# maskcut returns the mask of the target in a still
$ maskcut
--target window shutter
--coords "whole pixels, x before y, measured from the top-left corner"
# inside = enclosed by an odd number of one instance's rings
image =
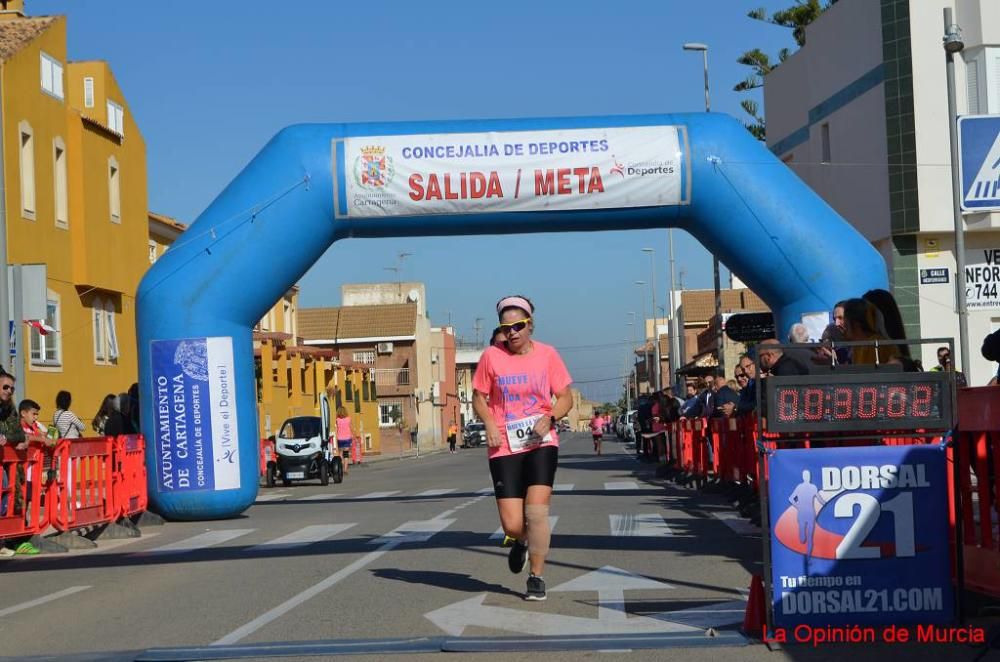
[[[90,108],[94,107],[94,80],[91,76],[84,79],[84,101],[85,107]]]
[[[53,93],[61,99],[64,97],[63,82],[63,66],[53,61],[52,69],[53,81]]]
[[[119,359],[119,349],[116,331],[114,312],[111,302],[109,300],[108,307],[106,312],[107,320],[108,350],[108,358],[113,361]]]
[[[41,68],[41,84],[43,89],[50,92],[53,90],[52,81],[52,68],[50,63],[44,54],[40,56]]]
[[[967,106],[968,104],[967,114],[974,115],[979,113],[980,102],[978,68],[978,64],[976,60],[970,60],[966,65],[967,97]]]

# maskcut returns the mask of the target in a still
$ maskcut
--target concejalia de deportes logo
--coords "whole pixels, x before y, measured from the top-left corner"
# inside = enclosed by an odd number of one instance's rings
[[[385,146],[364,146],[356,159],[354,167],[354,175],[356,183],[363,188],[371,190],[384,189],[392,180],[394,173],[393,158],[386,154]]]

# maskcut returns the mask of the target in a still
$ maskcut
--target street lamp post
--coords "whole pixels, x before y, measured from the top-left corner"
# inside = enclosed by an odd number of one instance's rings
[[[649,375],[649,366],[648,351],[646,348],[646,339],[645,324],[646,316],[645,299],[641,289],[640,290],[640,300],[642,304],[643,334],[643,348],[644,366],[646,370],[647,383],[652,385]],[[637,280],[633,283],[638,287],[642,288],[646,285],[646,281],[642,280]],[[637,376],[637,395],[638,393],[638,374]]]
[[[951,165],[953,204],[954,241],[956,262],[957,310],[959,325],[959,342],[962,372],[970,379],[971,362],[968,333],[968,313],[966,295],[965,250],[964,225],[961,209],[961,183],[959,179],[959,159],[956,121],[957,117],[955,93],[954,54],[963,52],[964,46],[961,35],[961,28],[953,22],[952,8],[946,7],[943,12],[945,33],[943,39],[943,45],[946,55],[946,66],[948,94],[948,116],[951,157]]]
[[[672,229],[668,233],[669,255],[670,279],[669,285],[670,289],[669,303],[670,307],[669,325],[670,341],[670,351],[668,365],[671,383],[675,384],[675,395],[683,392],[677,383],[677,372],[679,368],[680,354],[678,333],[676,316],[677,308],[675,301],[674,258]]]
[[[652,303],[653,326],[654,348],[654,360],[655,372],[654,377],[655,389],[657,392],[661,389],[660,366],[660,349],[658,328],[657,321],[657,312],[655,283],[656,279],[655,268],[655,250],[652,248],[643,248],[642,251],[650,255],[651,263],[651,282],[650,280]]]
[[[725,376],[724,340],[722,331],[721,308],[721,290],[720,263],[717,257],[713,253],[713,277],[715,301],[715,316],[719,322],[716,343],[718,359],[717,374]],[[708,46],[703,43],[691,42],[683,44],[683,49],[689,51],[700,51],[703,56],[705,112],[710,112],[709,78],[708,61]]]

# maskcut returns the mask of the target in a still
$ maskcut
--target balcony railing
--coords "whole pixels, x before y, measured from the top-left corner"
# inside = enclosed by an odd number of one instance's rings
[[[408,368],[401,368],[397,369],[373,369],[376,387],[383,386],[393,387],[410,386],[410,376]]]

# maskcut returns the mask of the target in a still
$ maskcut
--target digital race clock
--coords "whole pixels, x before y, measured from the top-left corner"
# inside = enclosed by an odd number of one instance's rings
[[[788,376],[771,376],[763,380],[765,391],[767,428],[769,432],[856,431],[946,430],[952,428],[952,374],[945,372],[904,373],[874,373],[867,373]]]

